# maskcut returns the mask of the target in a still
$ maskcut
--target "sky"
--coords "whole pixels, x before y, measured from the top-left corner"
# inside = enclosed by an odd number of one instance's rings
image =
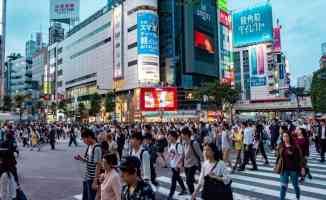
[[[273,8],[274,21],[279,18],[282,28],[282,46],[283,50],[287,56],[289,61],[292,82],[295,86],[297,77],[304,75],[308,75],[319,68],[319,59],[321,55],[321,43],[326,42],[326,26],[324,20],[326,16],[325,10],[326,6],[326,0],[271,0]],[[32,34],[41,30],[46,41],[48,37],[47,35],[49,24],[49,0],[7,0],[7,28],[6,49],[7,55],[12,52],[16,52],[24,54],[24,50],[25,42],[30,39]],[[105,5],[108,0],[81,0],[81,21]],[[246,7],[265,0],[229,0],[229,8],[232,10]]]

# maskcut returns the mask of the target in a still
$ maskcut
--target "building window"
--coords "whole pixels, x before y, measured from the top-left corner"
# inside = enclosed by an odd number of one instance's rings
[[[131,66],[137,65],[138,61],[137,60],[133,60],[133,61],[128,62],[128,67],[132,67]]]
[[[58,53],[58,55],[62,53],[63,49],[61,46],[58,50],[57,55]]]
[[[79,82],[92,78],[96,77],[96,73],[91,73],[93,74],[90,74],[77,78],[66,82],[66,85],[73,84],[77,82]]]
[[[57,87],[62,87],[63,83],[62,81],[58,81],[57,83]]]
[[[137,25],[135,25],[133,26],[129,28],[128,27],[128,32],[132,32],[132,31],[137,29]]]
[[[137,47],[137,42],[133,43],[129,45],[128,44],[128,49],[131,49]]]
[[[111,41],[111,38],[108,38],[95,44],[89,47],[74,54],[69,58],[72,59],[73,59],[82,55],[88,52],[101,46]]]
[[[63,59],[61,57],[59,60],[58,58],[57,65],[59,65],[63,63]]]
[[[62,69],[58,70],[57,76],[58,75],[59,76],[63,75],[63,70]]]

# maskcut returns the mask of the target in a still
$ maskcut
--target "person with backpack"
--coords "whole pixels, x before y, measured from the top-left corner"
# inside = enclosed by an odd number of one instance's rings
[[[183,164],[182,159],[183,151],[182,144],[178,142],[177,141],[178,137],[178,133],[174,130],[170,130],[168,134],[168,139],[169,143],[168,148],[168,153],[169,167],[171,168],[172,174],[171,185],[168,200],[172,200],[176,189],[177,181],[182,190],[179,194],[180,195],[186,195],[187,191],[184,183],[183,180],[180,175],[180,172]]]
[[[102,156],[101,145],[97,143],[96,138],[94,132],[89,129],[83,129],[81,136],[83,140],[83,141],[87,146],[86,152],[85,152],[84,156],[78,155],[74,159],[82,161],[87,164],[86,165],[86,171],[83,183],[83,200],[95,200],[96,194],[97,191],[93,189],[97,188],[100,183],[98,177],[99,179],[100,170],[102,166],[101,162],[102,160]]]
[[[151,155],[149,151],[143,144],[143,138],[142,133],[137,131],[132,133],[130,142],[131,144],[131,149],[130,156],[134,156],[138,158],[141,162],[141,171],[144,181],[149,182],[150,182],[151,178]]]
[[[76,128],[72,127],[71,127],[69,131],[69,143],[68,145],[70,148],[73,143],[75,143],[73,144],[77,147],[78,145],[76,140],[77,136]]]
[[[192,135],[190,130],[188,127],[184,127],[181,132],[182,138],[182,140],[184,144],[184,165],[186,177],[186,183],[188,187],[188,189],[191,194],[194,192],[194,188],[195,176],[196,171],[201,169],[201,163],[203,160],[203,156],[202,151],[200,145],[200,143],[195,140],[191,140],[191,135]]]
[[[264,127],[261,123],[258,123],[256,126],[255,140],[258,145],[257,146],[256,154],[257,156],[259,152],[261,153],[265,161],[264,165],[269,165],[268,157],[267,156],[265,151],[264,144],[268,138],[267,132],[266,131]]]

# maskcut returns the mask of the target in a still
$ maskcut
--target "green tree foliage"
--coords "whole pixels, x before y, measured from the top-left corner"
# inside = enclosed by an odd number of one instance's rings
[[[321,69],[314,73],[311,88],[311,96],[313,108],[315,112],[317,112],[326,113],[326,67],[325,69]]]
[[[106,93],[105,102],[105,108],[106,112],[114,112],[115,108],[114,95],[114,94],[115,93],[111,92],[107,94]]]
[[[13,107],[13,103],[11,97],[9,96],[4,96],[3,101],[3,110],[6,111],[11,111],[12,107]]]
[[[97,93],[93,94],[90,98],[90,108],[89,112],[91,116],[95,116],[100,112],[101,108],[101,96]]]
[[[15,104],[16,108],[19,108],[19,111],[20,121],[22,117],[22,113],[24,112],[24,102],[26,98],[25,96],[21,94],[17,94],[15,97]]]

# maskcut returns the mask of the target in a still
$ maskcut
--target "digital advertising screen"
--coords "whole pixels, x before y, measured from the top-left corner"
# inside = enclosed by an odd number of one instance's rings
[[[251,7],[243,10],[237,11],[232,14],[233,30],[233,47],[241,47],[266,42],[273,41],[273,20],[272,9],[271,5],[267,3],[268,4],[264,4],[257,6]]]
[[[138,50],[138,54],[142,54],[149,55],[159,56],[159,30],[158,15],[154,13],[148,12],[140,12],[142,13],[138,13],[137,17],[138,35],[137,41]]]
[[[177,109],[177,90],[176,88],[172,88],[168,87],[170,88],[141,88],[140,95],[140,107],[142,111],[158,111],[162,110],[167,111],[176,111]]]
[[[204,33],[197,31],[195,31],[195,47],[200,49],[204,51],[209,54],[214,54],[215,52],[215,47],[213,39],[209,36]]]

